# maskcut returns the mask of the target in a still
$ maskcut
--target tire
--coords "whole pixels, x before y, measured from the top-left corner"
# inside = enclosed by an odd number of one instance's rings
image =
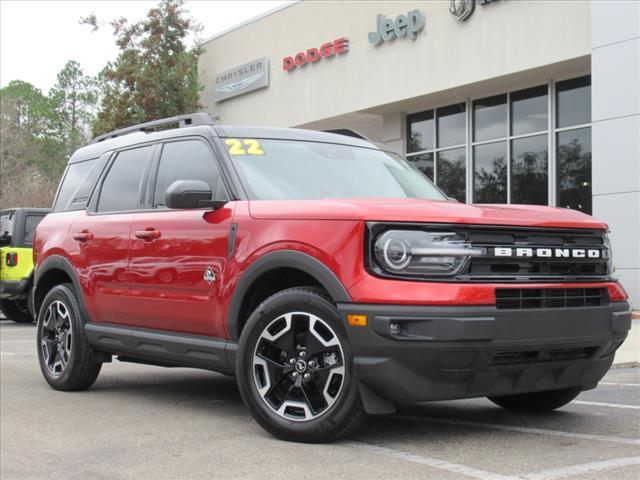
[[[493,397],[488,397],[491,401],[507,410],[517,412],[526,412],[539,413],[550,412],[569,403],[579,395],[583,391],[579,388],[569,388],[565,389],[505,396]]]
[[[37,327],[37,346],[40,369],[47,383],[55,390],[70,391],[75,391],[87,389],[95,382],[103,364],[96,360],[84,334],[84,327],[87,317],[77,300],[76,294],[71,284],[61,284],[51,289],[46,296],[39,311]]]
[[[7,319],[11,320],[16,323],[33,323],[33,316],[30,314],[25,301],[1,299],[0,302],[0,309]]]
[[[305,288],[291,288],[275,294],[258,306],[250,316],[241,334],[237,359],[237,381],[242,398],[256,421],[266,430],[276,437],[289,441],[315,443],[328,442],[347,435],[362,424],[366,418],[354,376],[353,357],[338,311],[322,292]]]

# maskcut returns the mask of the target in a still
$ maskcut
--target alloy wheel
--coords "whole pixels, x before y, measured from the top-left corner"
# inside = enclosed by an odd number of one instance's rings
[[[345,382],[345,369],[343,348],[337,335],[327,322],[312,314],[304,312],[291,312],[280,316],[268,324],[261,333],[256,345],[253,358],[253,376],[258,393],[269,408],[283,418],[295,421],[306,421],[314,419],[326,413],[337,400]]]
[[[43,360],[46,367],[50,374],[56,377],[61,375],[64,371],[70,359],[72,348],[72,342],[73,336],[71,319],[69,310],[65,304],[59,300],[55,300],[48,307],[44,315],[41,327],[41,345]]]

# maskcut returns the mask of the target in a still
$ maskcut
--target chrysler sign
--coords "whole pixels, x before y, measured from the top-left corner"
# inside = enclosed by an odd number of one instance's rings
[[[214,94],[214,100],[218,102],[240,95],[268,86],[269,82],[269,60],[266,58],[261,58],[220,73],[215,77]]]

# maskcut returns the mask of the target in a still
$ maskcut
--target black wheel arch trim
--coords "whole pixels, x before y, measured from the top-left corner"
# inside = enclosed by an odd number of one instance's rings
[[[278,250],[264,255],[257,259],[246,269],[234,290],[232,297],[228,315],[228,330],[231,341],[238,342],[240,335],[240,325],[241,321],[240,314],[243,303],[250,288],[259,277],[268,272],[280,268],[293,268],[304,272],[311,276],[323,286],[336,303],[352,303],[347,291],[333,271],[329,269],[326,265],[314,257],[305,253],[293,250]]]
[[[83,310],[86,312],[80,281],[76,272],[69,261],[65,257],[58,255],[51,255],[42,262],[35,271],[33,285],[34,292],[33,297],[33,305],[34,317],[38,314],[40,305],[36,301],[38,285],[43,276],[48,272],[52,270],[61,270],[70,278],[75,290],[77,294],[77,300]]]

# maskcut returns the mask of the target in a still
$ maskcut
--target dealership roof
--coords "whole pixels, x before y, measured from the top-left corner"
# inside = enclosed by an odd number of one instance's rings
[[[217,33],[203,41],[203,45],[218,38],[224,35],[269,16],[287,8],[301,2],[303,0],[291,0],[289,2],[269,10],[258,15]]]

